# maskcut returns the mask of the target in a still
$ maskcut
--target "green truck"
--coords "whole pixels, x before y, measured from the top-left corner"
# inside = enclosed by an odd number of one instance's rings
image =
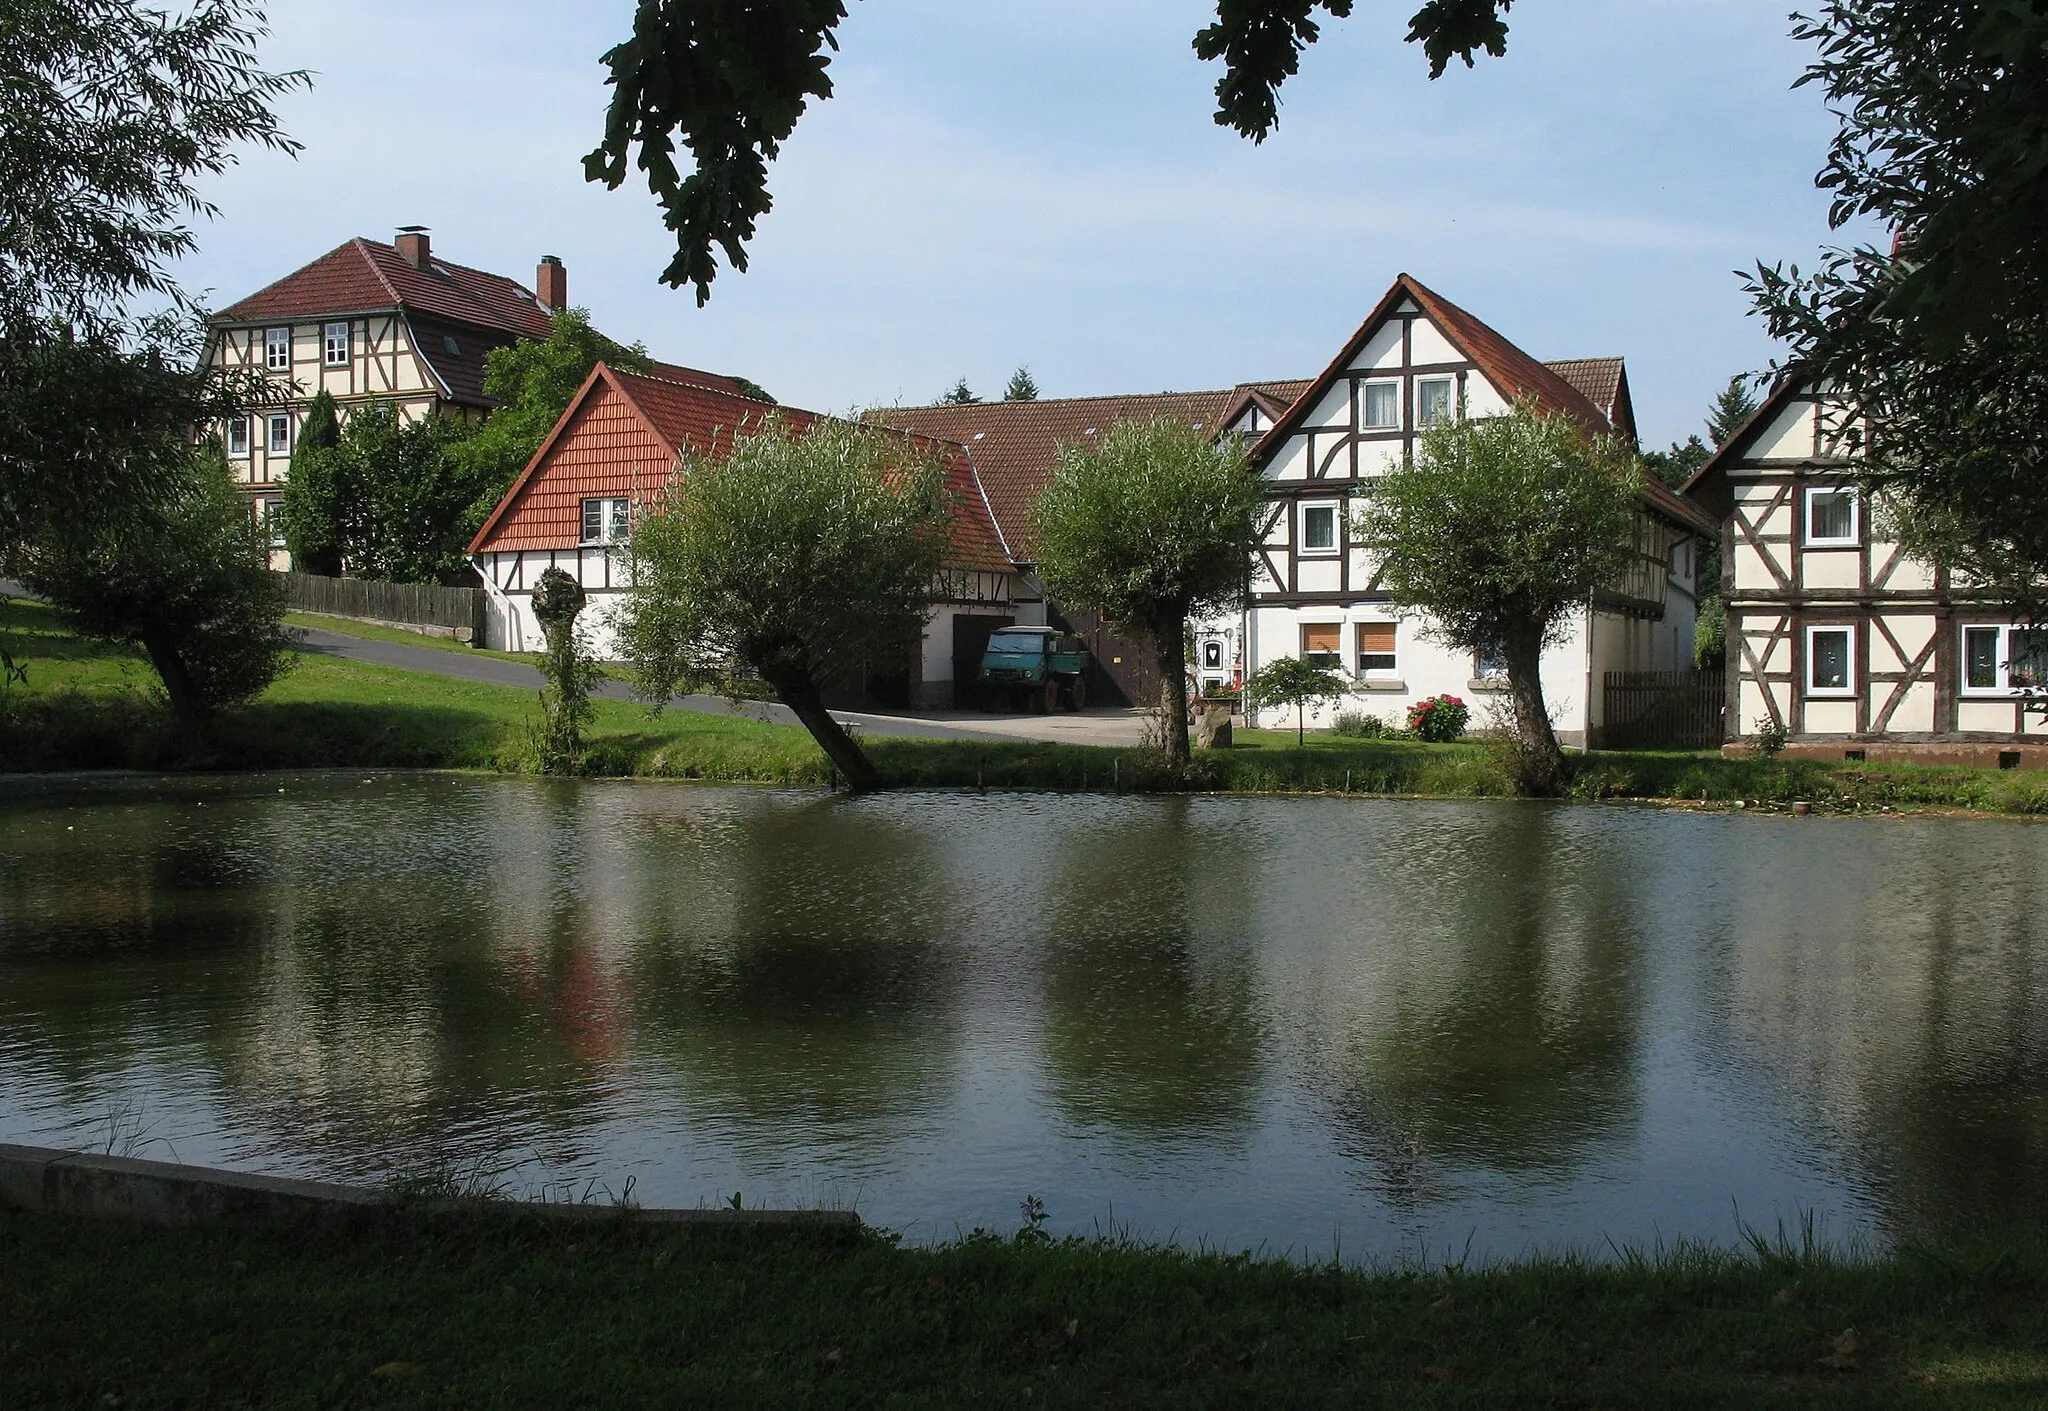
[[[977,697],[983,709],[992,710],[1002,705],[1045,713],[1062,706],[1079,711],[1085,704],[1085,652],[1079,639],[1049,627],[1009,626],[990,635],[976,677]]]

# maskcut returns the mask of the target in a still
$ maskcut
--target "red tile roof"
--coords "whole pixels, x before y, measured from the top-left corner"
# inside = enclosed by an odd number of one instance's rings
[[[1061,446],[1088,442],[1118,423],[1170,419],[1217,430],[1241,389],[1219,391],[1023,401],[876,409],[865,415],[870,421],[966,445],[987,490],[990,507],[1012,555],[1022,562],[1032,561],[1037,541],[1030,522],[1031,507],[1051,476]],[[1260,384],[1280,388],[1292,384]]]
[[[221,311],[214,319],[215,324],[244,324],[327,315],[397,309],[532,338],[546,338],[552,329],[550,315],[530,290],[512,279],[430,257],[428,270],[418,270],[391,245],[358,237]]]
[[[548,438],[472,540],[471,552],[574,549],[581,540],[581,500],[591,496],[647,496],[665,485],[682,453],[714,457],[729,452],[734,434],[760,426],[768,417],[779,416],[799,432],[820,418],[813,412],[775,405],[699,383],[621,372],[600,362]],[[1003,570],[1012,567],[995,527],[971,456],[961,447],[926,436],[905,438],[940,457],[955,504],[947,563],[953,568]]]
[[[1619,433],[1632,437],[1636,434],[1631,401],[1628,391],[1624,359],[1620,357],[1549,360],[1544,365],[1557,374],[1596,405]]]

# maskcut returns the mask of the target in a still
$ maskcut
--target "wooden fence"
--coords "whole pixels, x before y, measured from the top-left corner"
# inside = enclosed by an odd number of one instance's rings
[[[1716,748],[1724,741],[1725,676],[1719,672],[1675,671],[1606,672],[1604,679],[1604,713],[1598,741],[1603,748]]]
[[[481,588],[390,583],[289,572],[279,574],[285,585],[288,606],[293,610],[425,628],[436,634],[481,644],[485,637],[486,595]]]

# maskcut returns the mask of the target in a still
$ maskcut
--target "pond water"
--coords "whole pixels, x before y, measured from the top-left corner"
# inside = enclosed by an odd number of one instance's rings
[[[0,803],[0,1141],[84,1146],[275,1173],[366,1180],[452,1169],[527,1195],[631,1190],[645,1204],[845,1205],[916,1240],[1016,1226],[1022,1197],[1041,1195],[1055,1233],[1116,1229],[1193,1244],[1351,1257],[1712,1239],[1813,1216],[1831,1237],[1885,1241],[1974,1222],[2048,1220],[2048,828],[1992,821],[1760,817],[1504,803],[909,794],[858,800],[794,792],[444,776],[229,777],[9,790]]]

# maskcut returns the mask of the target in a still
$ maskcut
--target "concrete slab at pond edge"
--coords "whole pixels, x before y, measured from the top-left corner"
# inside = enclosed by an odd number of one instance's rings
[[[162,1224],[291,1217],[385,1209],[490,1211],[570,1220],[625,1219],[645,1223],[814,1228],[853,1231],[862,1225],[858,1214],[847,1210],[642,1209],[637,1207],[549,1202],[470,1200],[401,1202],[373,1188],[294,1178],[276,1177],[142,1159],[0,1143],[0,1206],[39,1212],[121,1217]]]

